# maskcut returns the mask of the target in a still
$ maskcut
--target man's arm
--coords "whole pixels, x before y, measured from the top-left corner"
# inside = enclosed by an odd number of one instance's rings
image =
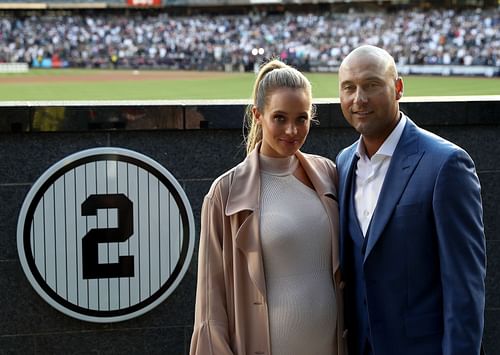
[[[480,191],[480,185],[473,162],[466,152],[457,148],[444,163],[438,175],[435,186],[433,202],[434,214],[438,239],[443,297],[443,313],[444,331],[442,347],[445,355],[470,355],[479,354],[484,324],[485,288],[486,259],[484,230],[482,216],[483,215]]]

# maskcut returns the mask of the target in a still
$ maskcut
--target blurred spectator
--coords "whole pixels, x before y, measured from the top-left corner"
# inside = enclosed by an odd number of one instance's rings
[[[27,62],[34,67],[53,62],[55,57],[59,66],[99,68],[137,68],[141,67],[171,69],[202,70],[253,70],[254,63],[273,56],[279,57],[301,70],[336,67],[348,52],[363,43],[381,46],[393,54],[398,64],[443,64],[500,66],[500,12],[496,9],[482,10],[456,10],[403,11],[392,13],[362,13],[351,11],[347,13],[291,13],[277,14],[255,13],[236,15],[218,15],[172,16],[161,12],[154,15],[135,13],[126,16],[113,13],[46,15],[26,17],[7,17],[0,19],[0,62]],[[256,48],[257,56],[251,53]]]

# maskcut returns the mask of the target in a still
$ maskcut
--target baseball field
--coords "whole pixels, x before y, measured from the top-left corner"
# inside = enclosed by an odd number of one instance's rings
[[[0,74],[0,101],[77,100],[188,100],[205,99],[212,100],[235,99],[250,99],[255,74],[249,73],[201,72],[189,71],[141,71],[73,69],[37,69],[27,73],[7,74]],[[500,95],[500,80],[496,78],[463,77],[409,76],[404,78],[405,86],[405,97],[418,96],[455,96]],[[332,73],[305,73],[312,83],[314,98],[338,98],[337,75]]]

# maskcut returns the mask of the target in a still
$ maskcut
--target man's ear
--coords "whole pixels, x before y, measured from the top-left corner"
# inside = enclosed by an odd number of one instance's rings
[[[396,100],[397,100],[401,99],[403,95],[404,89],[403,79],[400,77],[399,76],[396,80],[395,84],[396,96]]]
[[[252,114],[256,123],[259,124],[261,124],[261,114],[255,105],[254,107],[253,105],[252,110]]]

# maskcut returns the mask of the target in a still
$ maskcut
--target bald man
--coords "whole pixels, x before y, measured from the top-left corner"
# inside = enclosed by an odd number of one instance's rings
[[[484,319],[486,261],[480,185],[472,159],[464,150],[450,142],[418,127],[412,120],[399,110],[399,101],[403,94],[403,81],[398,75],[394,59],[383,49],[371,46],[361,46],[350,53],[343,61],[339,69],[339,92],[341,107],[346,120],[361,134],[359,140],[339,153],[337,160],[339,179],[341,269],[345,280],[345,307],[349,355],[442,355],[474,355],[480,353]]]

